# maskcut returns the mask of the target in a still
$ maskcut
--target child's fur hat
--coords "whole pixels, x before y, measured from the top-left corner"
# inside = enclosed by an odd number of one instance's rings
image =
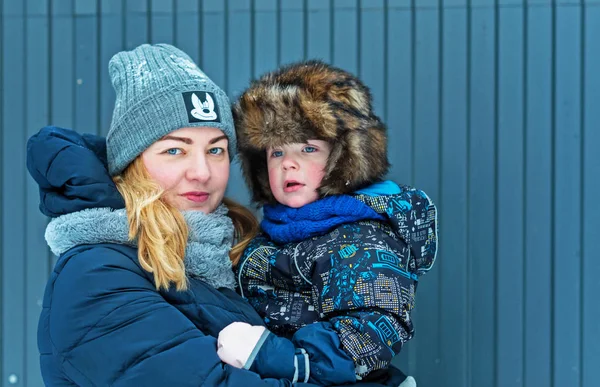
[[[388,169],[386,127],[372,110],[372,98],[369,90],[358,78],[347,72],[319,61],[306,61],[289,65],[269,73],[254,81],[233,105],[233,116],[238,139],[238,150],[244,174],[255,202],[259,205],[277,203],[270,189],[265,150],[269,147],[292,143],[304,143],[311,139],[328,140],[332,147],[319,192],[320,197],[331,195],[349,193],[382,179]]]

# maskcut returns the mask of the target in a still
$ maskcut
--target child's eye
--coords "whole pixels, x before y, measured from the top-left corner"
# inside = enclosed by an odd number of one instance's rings
[[[307,146],[303,148],[303,151],[307,153],[312,153],[317,151],[317,148],[312,146]]]
[[[271,157],[281,157],[283,156],[283,152],[281,151],[274,151],[271,153]]]
[[[164,152],[170,155],[178,155],[182,153],[183,151],[179,148],[171,148],[167,150]]]
[[[215,155],[219,155],[223,153],[224,151],[224,149],[219,147],[217,147],[209,149],[209,153]]]

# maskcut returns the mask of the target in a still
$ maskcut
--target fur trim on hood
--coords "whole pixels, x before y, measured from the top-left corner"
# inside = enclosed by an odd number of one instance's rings
[[[332,146],[319,193],[320,197],[349,193],[383,179],[389,167],[387,156],[387,135],[385,126],[373,112],[371,92],[358,78],[347,72],[319,61],[307,61],[286,66],[264,75],[249,86],[232,107],[238,140],[238,152],[246,180],[255,202],[259,205],[277,202],[270,190],[265,149],[269,147],[292,143],[304,143],[310,139],[328,140]]]

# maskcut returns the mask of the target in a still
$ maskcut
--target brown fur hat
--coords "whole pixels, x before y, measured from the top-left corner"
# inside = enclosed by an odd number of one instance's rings
[[[347,72],[319,61],[306,61],[289,65],[264,75],[253,82],[234,104],[233,114],[238,140],[238,151],[245,177],[253,196],[253,201],[260,205],[277,202],[270,190],[265,149],[269,147],[292,143],[304,143],[310,139],[327,140],[332,146],[319,192],[320,197],[331,195],[349,193],[382,179],[388,169],[386,127],[372,110],[372,98],[369,90],[358,78]]]

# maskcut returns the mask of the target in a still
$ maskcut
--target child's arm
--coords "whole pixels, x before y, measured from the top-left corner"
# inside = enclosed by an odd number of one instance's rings
[[[315,323],[303,328],[305,337],[310,337],[310,342],[306,349],[298,346],[298,344],[286,338],[279,337],[260,326],[252,326],[248,324],[236,322],[231,324],[219,333],[218,344],[218,354],[222,361],[235,367],[248,369],[257,373],[264,377],[280,379],[286,379],[294,383],[299,382],[306,382],[310,379],[313,383],[325,386],[352,383],[356,381],[353,360],[342,350],[331,350],[340,347],[340,342],[337,332],[327,323]],[[316,347],[310,344],[317,343]]]
[[[253,353],[250,357],[245,357],[237,364],[265,376],[276,378],[287,378],[293,381],[307,381],[322,385],[332,385],[355,382],[357,378],[376,370],[387,368],[391,360],[400,350],[404,342],[412,337],[413,328],[409,313],[413,306],[416,277],[407,273],[400,274],[387,266],[379,267],[375,252],[360,248],[353,256],[342,260],[326,259],[316,264],[312,280],[314,291],[319,297],[318,305],[323,318],[321,322],[310,324],[298,330],[290,340],[271,334],[265,335],[261,341],[248,350],[235,352]],[[225,346],[242,342],[246,334],[240,331],[238,339],[222,337]],[[392,252],[378,251],[391,259]],[[235,364],[223,358],[228,364]]]
[[[357,382],[357,377],[354,360],[343,350],[338,332],[330,322],[318,322],[306,326],[297,331],[292,340],[274,335],[266,329],[260,338],[248,345],[248,338],[254,334],[253,330],[265,328],[241,323],[234,323],[220,332],[218,344],[221,360],[238,368],[248,369],[257,373],[264,377],[279,379],[286,379],[293,382],[307,382],[323,386],[351,384]],[[392,372],[386,375],[379,383],[384,382],[386,386],[398,386],[403,380]],[[231,332],[234,324],[243,325],[237,327],[237,332]]]
[[[384,243],[378,250],[354,240],[351,249],[343,248],[339,251],[331,251],[329,259],[322,259],[316,262],[312,279],[314,294],[318,295],[318,303],[323,320],[328,322],[337,333],[341,343],[340,348],[354,361],[356,373],[360,378],[376,370],[387,368],[395,355],[399,353],[404,343],[412,338],[414,330],[410,314],[414,306],[417,276],[406,269],[412,265],[405,264],[409,257],[399,257],[396,252],[408,250],[400,248],[394,250],[384,249]],[[311,338],[301,329],[294,335],[293,340],[298,346],[305,347],[318,344],[311,343]],[[394,243],[403,244],[402,240]]]

